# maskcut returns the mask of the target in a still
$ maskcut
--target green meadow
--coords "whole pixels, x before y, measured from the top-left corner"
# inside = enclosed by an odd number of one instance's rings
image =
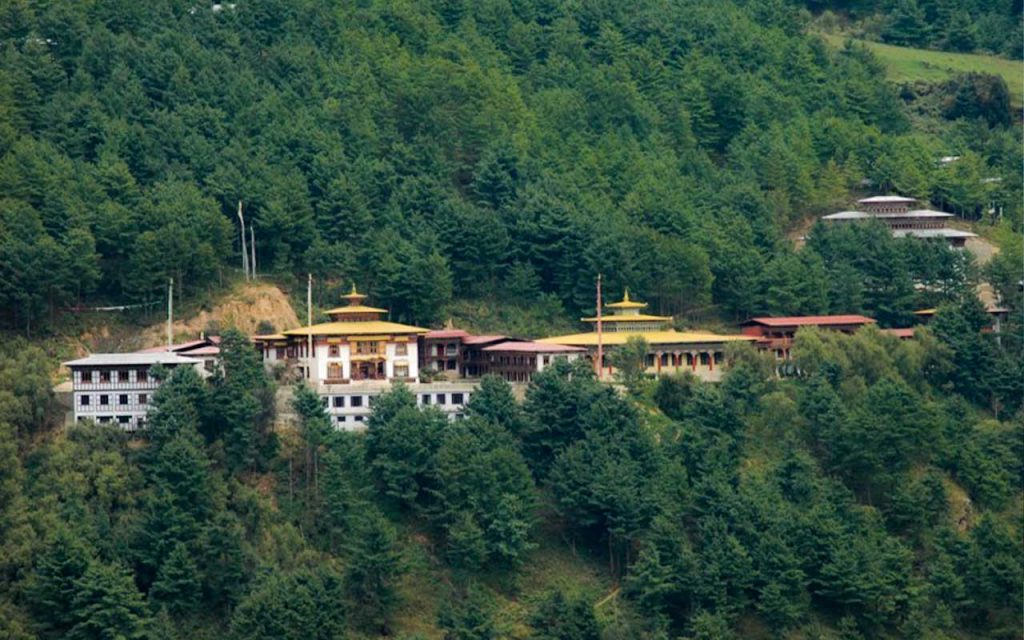
[[[895,82],[921,81],[936,82],[944,80],[959,73],[970,72],[984,72],[1002,76],[1010,89],[1015,106],[1024,104],[1024,62],[990,55],[956,53],[904,47],[863,40],[856,40],[872,50],[886,66],[889,79]],[[848,38],[837,34],[822,34],[823,38],[833,46],[841,47]]]

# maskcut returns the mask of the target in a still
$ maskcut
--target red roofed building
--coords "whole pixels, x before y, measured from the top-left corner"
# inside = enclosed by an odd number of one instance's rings
[[[449,377],[460,377],[462,373],[462,341],[471,335],[464,330],[448,328],[430,331],[420,336],[420,365],[423,369],[445,374]]]
[[[853,333],[864,326],[875,323],[874,319],[860,315],[826,315],[821,316],[758,317],[750,319],[742,324],[742,334],[757,338],[756,346],[761,349],[773,351],[777,359],[788,359],[795,334],[800,327],[813,326],[839,331],[845,333]]]
[[[575,360],[587,353],[586,348],[529,341],[506,341],[483,347],[481,351],[486,362],[486,372],[503,377],[506,381],[525,383],[531,382],[534,374],[539,373],[557,359]]]

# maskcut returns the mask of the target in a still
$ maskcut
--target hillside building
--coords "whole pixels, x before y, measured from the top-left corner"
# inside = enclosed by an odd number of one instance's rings
[[[496,375],[512,383],[530,383],[535,373],[542,371],[556,359],[561,358],[571,361],[585,355],[586,349],[514,338],[502,335],[474,335],[462,330],[449,328],[428,332],[421,337],[421,370],[429,375],[452,380],[481,378],[486,375]]]
[[[858,200],[859,210],[843,211],[825,216],[821,219],[828,223],[838,223],[861,222],[867,220],[878,220],[887,225],[894,237],[912,236],[918,238],[945,241],[953,248],[963,248],[968,238],[977,237],[974,233],[946,227],[948,222],[954,215],[928,209],[914,209],[918,199],[901,196],[887,195],[867,198]]]
[[[582,321],[591,325],[593,329],[588,332],[545,338],[537,341],[546,344],[554,344],[585,349],[591,360],[597,360],[599,340],[604,350],[604,360],[599,369],[601,379],[610,378],[615,372],[608,359],[608,353],[635,336],[643,338],[649,346],[646,363],[647,373],[655,375],[688,371],[704,381],[720,381],[725,362],[725,348],[729,343],[754,342],[755,338],[743,335],[721,335],[708,332],[676,331],[672,326],[672,317],[643,314],[646,303],[631,300],[627,289],[621,301],[605,305],[611,314],[601,317],[601,329],[598,333],[598,317],[583,318]]]
[[[368,415],[375,398],[399,381],[406,383],[421,404],[435,404],[451,417],[459,417],[473,390],[473,385],[440,383],[420,384],[420,337],[428,333],[428,329],[383,320],[388,310],[365,305],[366,295],[359,293],[354,285],[350,293],[341,297],[348,304],[326,311],[330,321],[253,338],[268,369],[283,367],[288,375],[304,380],[313,387],[324,400],[328,413],[340,428],[359,429]],[[444,347],[440,357],[431,360],[431,364],[448,367]]]
[[[156,364],[171,369],[181,366],[192,366],[203,372],[203,361],[164,350],[130,353],[97,354],[63,363],[71,370],[73,416],[76,423],[90,419],[102,424],[114,423],[129,431],[133,431],[143,426],[155,391],[160,383],[153,375],[151,370]]]
[[[776,359],[788,361],[796,332],[803,327],[813,326],[852,334],[864,326],[875,323],[874,319],[861,315],[823,315],[815,316],[761,317],[752,318],[741,325],[743,334],[756,340],[755,345],[760,349],[773,352]]]

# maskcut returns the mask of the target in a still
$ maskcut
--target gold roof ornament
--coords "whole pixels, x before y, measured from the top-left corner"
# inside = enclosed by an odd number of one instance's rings
[[[326,310],[327,315],[336,320],[340,318],[337,316],[362,315],[368,314],[381,315],[387,313],[387,309],[372,307],[361,304],[368,296],[364,294],[359,293],[353,280],[352,287],[350,293],[340,296],[342,300],[347,301],[348,305]]]
[[[647,307],[647,303],[635,302],[630,299],[628,288],[625,288],[624,292],[624,296],[622,300],[618,302],[605,305],[607,308],[614,309],[639,309]]]
[[[368,297],[364,294],[360,294],[357,290],[355,282],[353,281],[350,293],[341,296],[342,299],[347,301],[350,306],[355,306],[360,304]]]

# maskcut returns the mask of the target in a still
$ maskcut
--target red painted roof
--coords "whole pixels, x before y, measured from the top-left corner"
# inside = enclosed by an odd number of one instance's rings
[[[481,351],[496,352],[504,351],[513,352],[550,353],[584,352],[586,348],[565,345],[527,341],[522,341],[518,342],[506,342],[486,347]]]
[[[444,329],[440,330],[435,330],[427,332],[423,337],[427,339],[461,338],[465,338],[470,336],[469,332],[459,329]]]
[[[479,336],[469,336],[463,339],[463,343],[467,345],[474,345],[485,344],[500,341],[517,341],[519,340],[502,335],[481,335]]]
[[[197,356],[212,355],[214,356],[219,355],[220,351],[219,347],[215,345],[209,345],[178,351],[181,355],[190,357]]]
[[[868,324],[875,323],[874,319],[860,315],[823,315],[819,316],[760,317],[752,318],[744,323],[746,325],[757,324],[774,327],[801,326]]]

